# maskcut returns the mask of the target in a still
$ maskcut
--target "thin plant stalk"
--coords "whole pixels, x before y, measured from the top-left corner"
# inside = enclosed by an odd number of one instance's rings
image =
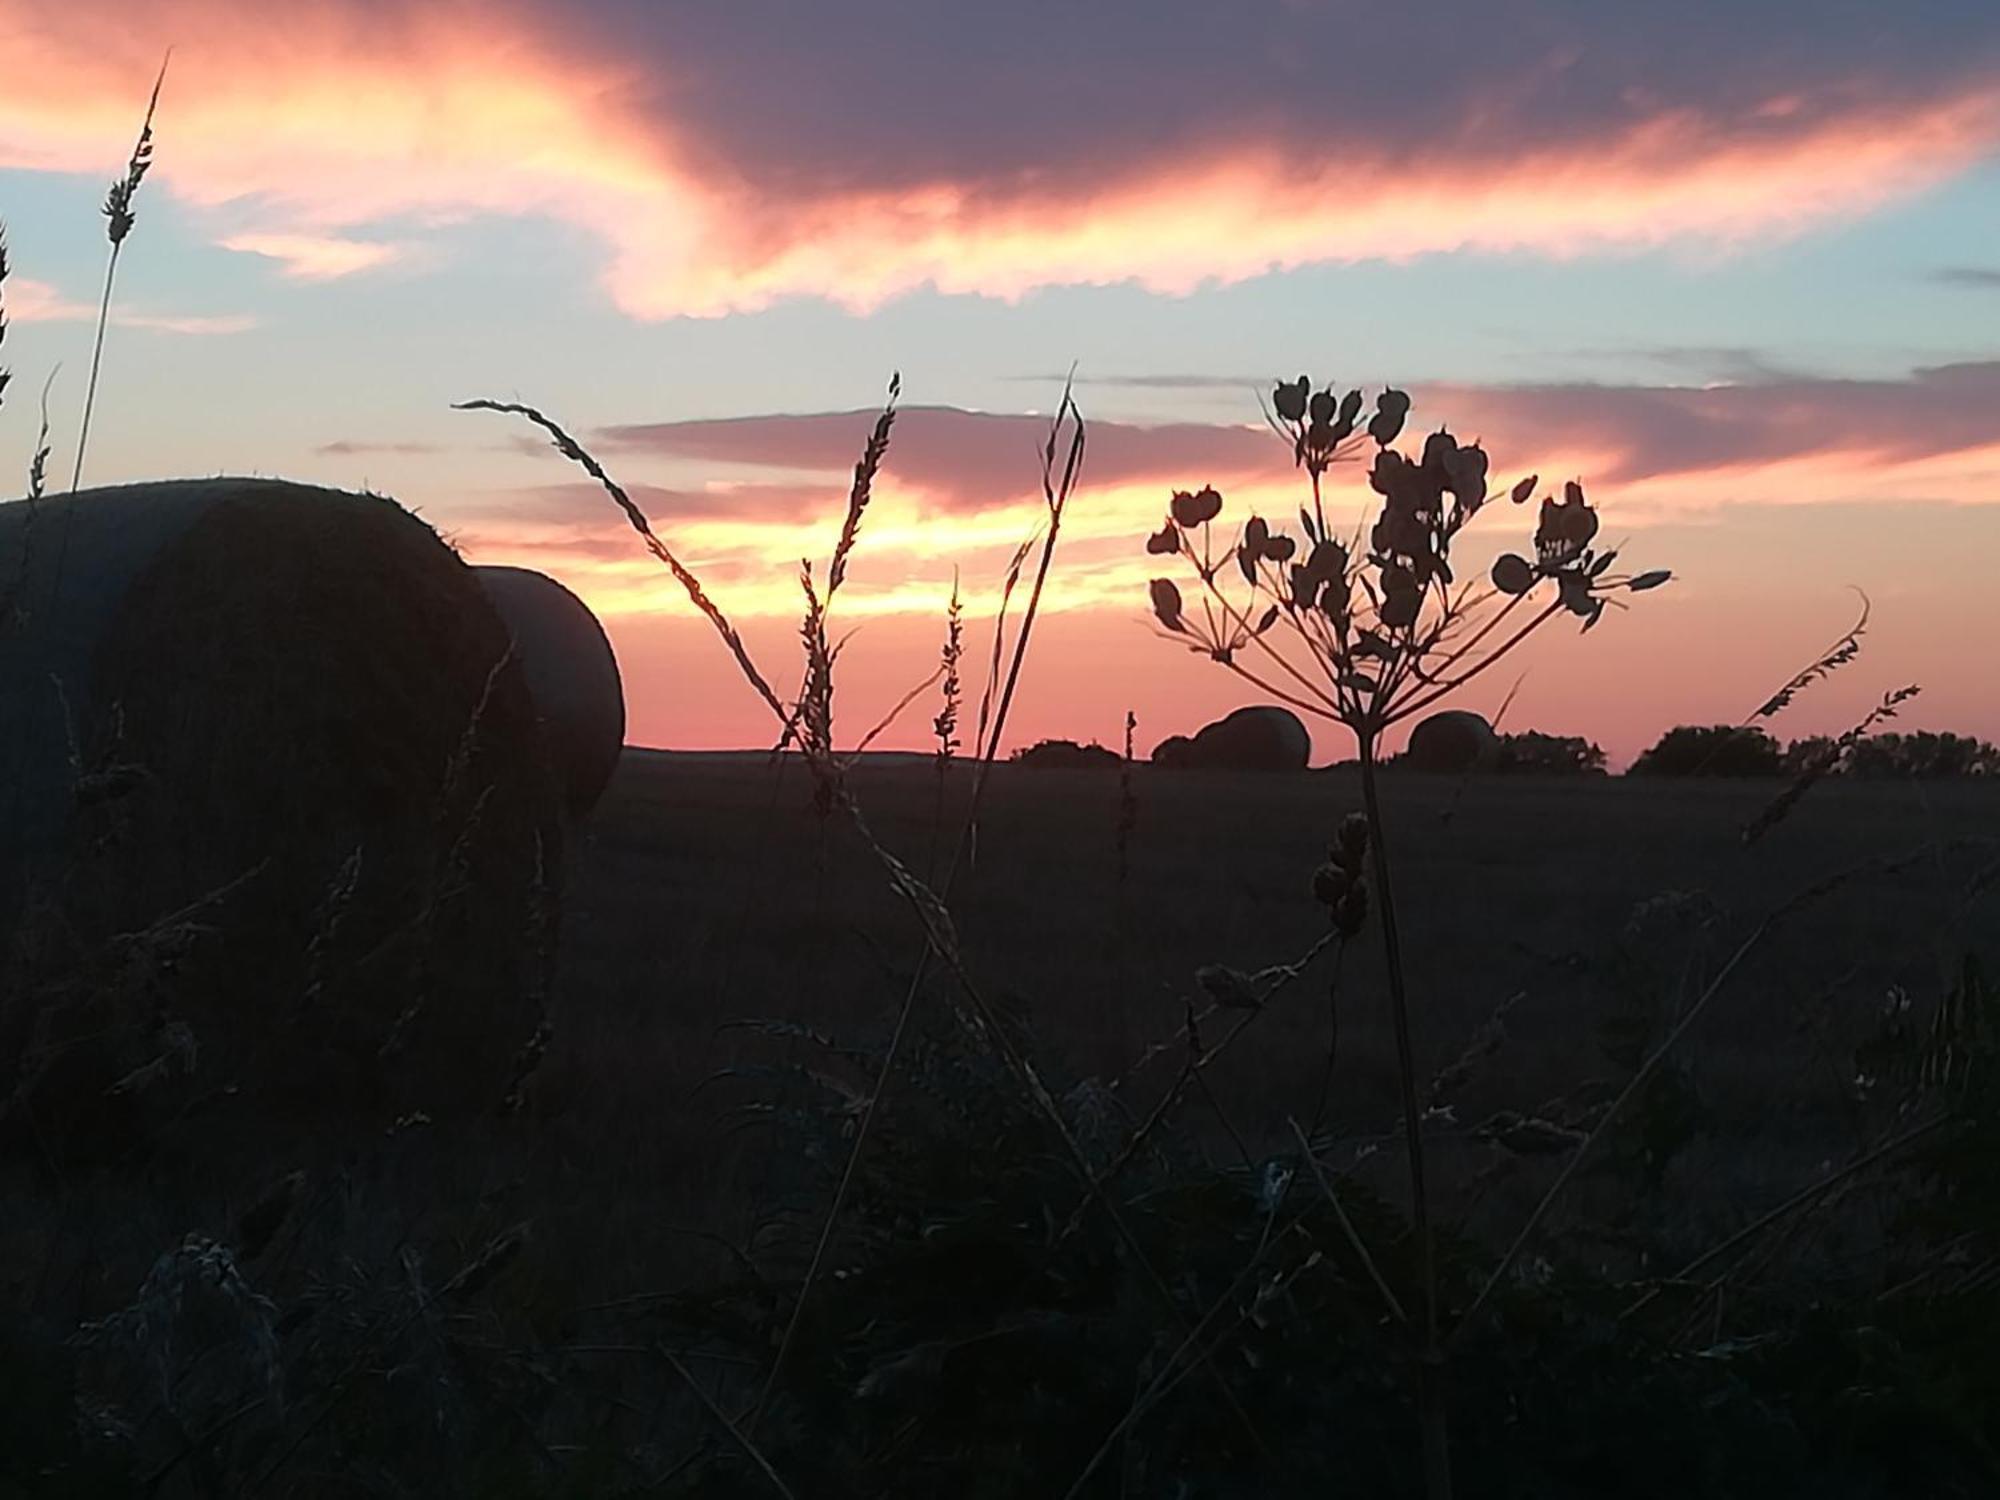
[[[8,330],[5,302],[5,284],[10,272],[6,236],[6,227],[4,221],[0,221],[0,345],[4,345]],[[4,404],[5,391],[12,378],[11,373],[4,365],[0,365],[0,404]]]
[[[153,86],[141,131],[123,177],[113,183],[104,206],[110,248],[105,273],[71,487],[73,493],[79,486],[84,464],[117,268],[123,245],[135,223],[133,204],[141,183],[152,162],[153,121],[171,53],[169,51]]]
[[[40,396],[39,425],[35,448],[30,460],[28,489],[26,498],[32,502],[45,498],[47,466],[51,451],[49,441],[50,428],[49,397],[60,369],[58,364],[47,377]]]
[[[940,654],[940,670],[942,678],[942,704],[933,721],[933,731],[937,744],[935,756],[935,800],[931,825],[930,850],[926,867],[928,876],[934,880],[945,809],[945,801],[951,763],[960,747],[958,725],[962,695],[962,685],[959,668],[963,653],[962,605],[958,570],[954,568],[953,587],[946,614],[946,635]]]
[[[109,310],[117,266],[123,242],[112,245],[104,279],[77,448],[70,488],[73,493],[79,488],[89,436],[95,396],[99,380]]]
[[[1934,1117],[1882,1140],[1840,1168],[1825,1173],[1718,1244],[1694,1258],[1673,1275],[1656,1284],[1618,1315],[1619,1324],[1624,1324],[1657,1299],[1666,1288],[1687,1286],[1694,1274],[1762,1234],[1768,1228],[1813,1203],[1896,1152],[1938,1131],[1950,1122],[1944,1117]],[[1719,1286],[1717,1282],[1703,1289],[1703,1296],[1711,1295]]]
[[[662,1344],[655,1346],[659,1354],[695,1395],[709,1417],[719,1425],[755,1465],[774,1489],[786,1500],[793,1500],[794,1493],[786,1484],[773,1465],[747,1432],[742,1430],[732,1421],[680,1360]]]
[[[656,534],[644,513],[595,458],[562,427],[535,408],[522,404],[481,399],[453,404],[454,410],[487,411],[520,416],[545,431],[556,450],[594,477],[618,507],[653,557],[667,567],[720,637],[748,683],[782,723],[791,715],[755,664],[737,631],[692,573]]]
[[[1344,1209],[1323,1169],[1314,1154],[1306,1133],[1299,1126],[1295,1118],[1288,1118],[1287,1123],[1300,1149],[1301,1155],[1335,1215],[1342,1232],[1383,1299],[1388,1312],[1398,1324],[1408,1325],[1409,1316],[1378,1267],[1366,1244]]]
[[[940,902],[948,901],[976,821],[985,785],[1009,712],[1013,687],[1019,674],[1038,613],[1042,584],[1052,560],[1063,512],[1080,471],[1083,446],[1083,425],[1067,385],[1047,442],[1044,484],[1050,517],[1036,581],[1016,641],[1006,685],[989,727],[982,711],[982,743],[974,746],[977,762],[967,813],[951,860],[945,873]],[[899,1056],[932,955],[939,952],[935,935],[927,932],[926,943],[913,969],[872,1088],[856,1122],[854,1138],[791,1315],[759,1397],[744,1421],[744,1430],[753,1435],[775,1392],[811,1293],[821,1271],[887,1083]],[[1077,423],[1060,487],[1052,483],[1056,438],[1066,414]],[[995,621],[995,668],[1000,660],[1000,623]],[[851,813],[859,824],[858,812],[843,792]],[[1014,576],[1010,568],[1009,593]]]
[[[1396,1048],[1414,1234],[1417,1240],[1422,1311],[1419,1357],[1419,1397],[1425,1490],[1431,1500],[1449,1500],[1452,1490],[1448,1426],[1444,1398],[1444,1356],[1439,1337],[1434,1238],[1429,1216],[1421,1110],[1417,1092],[1406,983],[1377,777],[1378,734],[1371,730],[1358,736],[1364,807],[1369,826],[1369,848],[1381,921]]]
[[[927,937],[926,955],[936,954],[951,972],[962,998],[951,1007],[969,1036],[988,1045],[1012,1074],[1063,1145],[1073,1173],[1102,1207],[1147,1287],[1175,1325],[1192,1341],[1194,1329],[1121,1211],[1099,1181],[1087,1157],[1039,1073],[1012,1042],[966,967],[945,902],[875,839],[851,794],[843,788],[839,794],[857,834],[887,870],[894,890],[909,904]],[[1197,1351],[1197,1358],[1264,1463],[1276,1469],[1277,1460],[1230,1383],[1206,1352]]]

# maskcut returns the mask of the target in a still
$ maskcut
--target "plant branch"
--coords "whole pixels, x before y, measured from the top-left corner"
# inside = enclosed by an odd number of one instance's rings
[[[1408,1326],[1409,1316],[1383,1276],[1369,1250],[1342,1206],[1295,1118],[1288,1117],[1287,1122],[1312,1173],[1334,1213],[1346,1238],[1382,1297],[1388,1310],[1396,1322]]]
[[[1861,862],[1812,884],[1769,912],[1742,942],[1658,1046],[1645,1059],[1581,1143],[1573,1151],[1454,1328],[1446,1344],[1460,1339],[1516,1262],[1558,1198],[1610,1126],[1701,1016],[1743,963],[1781,923],[1803,907],[1865,873],[1876,871],[1892,872],[1928,857],[1929,845],[1907,855]]]
[[[693,1375],[670,1350],[662,1344],[655,1346],[660,1356],[675,1372],[695,1395],[709,1417],[719,1425],[760,1470],[777,1492],[788,1500],[797,1500],[793,1492],[785,1483],[770,1462],[746,1432],[738,1428],[700,1385]]]
[[[1395,709],[1384,721],[1385,727],[1422,711],[1473,679],[1501,659],[1530,634],[1564,608],[1558,598],[1480,661],[1457,677],[1438,683],[1433,690]]]

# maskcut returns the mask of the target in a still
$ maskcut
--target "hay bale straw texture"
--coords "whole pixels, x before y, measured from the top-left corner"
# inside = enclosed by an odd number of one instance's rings
[[[571,816],[582,819],[595,806],[616,767],[624,742],[625,708],[620,675],[611,644],[594,614],[579,598],[554,579],[530,569],[483,565],[472,570],[509,632],[529,685],[547,751],[564,788]]]
[[[437,1115],[494,1108],[541,1013],[561,832],[560,795],[539,744],[527,675],[474,573],[426,526],[390,500],[271,481],[223,479],[144,484],[0,506],[0,585],[14,600],[0,646],[0,1134],[33,1134],[40,1150],[126,1149],[172,1122],[221,1111],[266,1133],[340,1119],[376,1131],[414,1110]]]
[[[1412,769],[1440,772],[1460,772],[1491,767],[1494,762],[1498,746],[1497,734],[1487,720],[1477,713],[1464,710],[1446,710],[1431,715],[1420,721],[1412,731],[1402,764]]]

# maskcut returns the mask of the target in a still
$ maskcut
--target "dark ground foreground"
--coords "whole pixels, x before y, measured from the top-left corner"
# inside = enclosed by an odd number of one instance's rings
[[[1965,890],[2000,841],[2000,787],[1973,782],[1823,785],[1759,844],[1743,848],[1738,832],[1775,794],[1772,782],[1402,775],[1387,777],[1387,809],[1424,1076],[1456,1058],[1495,1009],[1511,999],[1507,1044],[1483,1065],[1458,1110],[1468,1127],[1498,1107],[1526,1110],[1606,1070],[1599,1028],[1642,1007],[1673,1016],[1762,917],[1831,875],[1918,854],[1893,873],[1867,873],[1800,908],[1744,967],[1688,1042],[1714,1131],[1694,1162],[1710,1200],[1755,1194],[1852,1143],[1842,1132],[1848,1054],[1895,988],[1928,996],[1955,970],[1968,946],[2000,946],[2000,891],[1966,905]],[[546,1097],[578,1126],[603,1110],[629,1128],[744,1052],[721,1022],[753,1016],[799,1022],[847,1041],[881,1040],[922,943],[914,919],[842,820],[816,818],[804,769],[759,758],[630,751],[592,829],[569,904],[562,1066]],[[1152,1042],[1174,1039],[1205,963],[1252,971],[1299,958],[1328,928],[1308,882],[1342,816],[1360,806],[1358,776],[1344,769],[1289,776],[1156,772],[1140,766],[1133,780],[1136,819],[1120,881],[1116,773],[997,769],[971,858],[951,899],[973,973],[1075,1074],[1120,1078]],[[1212,1077],[1236,1128],[1267,1144],[1314,1110],[1329,1038],[1325,967],[1280,998]],[[1393,1061],[1378,931],[1372,921],[1341,962],[1339,1063],[1326,1123],[1337,1135],[1370,1138],[1394,1122]],[[853,786],[877,837],[922,873],[932,852],[937,780],[928,761],[883,756],[857,771]],[[1126,1084],[1141,1110],[1171,1075],[1178,1049]],[[938,868],[948,864],[963,782],[948,803]]]
[[[415,1119],[301,1166],[276,1203],[195,1129],[136,1168],[0,1179],[0,1494],[435,1494],[1164,1495],[1416,1492],[1409,1352],[1303,1170],[1287,1120],[1301,1122],[1388,1280],[1415,1298],[1378,921],[1258,1010],[1117,1186],[1137,1243],[1084,1214],[1073,1173],[1017,1082],[960,1038],[937,966],[917,993],[910,1039],[804,1320],[784,1334],[879,1054],[923,948],[912,913],[841,815],[820,819],[799,763],[631,750],[571,860],[552,1041],[524,1112],[450,1130]],[[1823,784],[1754,847],[1739,838],[1774,784],[1399,774],[1384,783],[1423,1080],[1473,1050],[1428,1119],[1447,1311],[1465,1308],[1592,1118],[1767,916],[1785,910],[1563,1197],[1452,1369],[1461,1496],[1978,1495],[2000,1469],[1988,1431],[2000,1401],[1984,1320],[2000,1311],[2000,1182],[1979,1145],[1963,1192],[1858,1175],[1706,1267],[1707,1290],[1646,1289],[1904,1128],[1903,1098],[1994,1135],[1993,1055],[1879,1046],[1887,1018],[1931,1018],[2000,959],[2000,785]],[[1300,958],[1330,930],[1309,878],[1360,791],[1352,771],[1269,776],[1158,772],[1069,772],[1000,767],[950,902],[971,977],[1022,1042],[1100,1169],[1182,1071],[1202,965],[1253,972]],[[873,757],[851,780],[874,834],[920,874],[948,866],[970,777],[918,758]],[[1176,1329],[1208,1308],[1214,1354],[1183,1361]],[[753,1462],[716,1413],[748,1426],[788,1490]],[[1224,1011],[1198,1028],[1213,1049],[1245,1012]],[[757,1398],[781,1344],[790,1362],[767,1408]]]

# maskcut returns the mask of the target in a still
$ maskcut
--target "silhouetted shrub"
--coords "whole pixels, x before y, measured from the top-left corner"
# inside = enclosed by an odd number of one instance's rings
[[[1493,758],[1493,770],[1567,774],[1604,774],[1606,753],[1596,744],[1580,736],[1553,736],[1534,731],[1501,735]]]
[[[1669,730],[1655,745],[1641,755],[1631,768],[1633,774],[1677,776],[1777,776],[1784,770],[1784,756],[1777,741],[1761,729],[1726,725],[1682,726]]]
[[[1908,734],[1890,733],[1865,737],[1852,748],[1845,768],[1848,774],[1865,777],[1956,777],[2000,774],[2000,748],[1972,736],[1924,731]]]
[[[1121,763],[1121,757],[1115,752],[1094,742],[1083,744],[1067,739],[1047,739],[1015,751],[1011,758],[1013,763],[1027,767],[1041,769],[1116,769]]]
[[[1838,746],[1833,736],[1815,735],[1791,741],[1784,750],[1781,762],[1781,771],[1788,776],[1797,776],[1823,764],[1837,754]]]

